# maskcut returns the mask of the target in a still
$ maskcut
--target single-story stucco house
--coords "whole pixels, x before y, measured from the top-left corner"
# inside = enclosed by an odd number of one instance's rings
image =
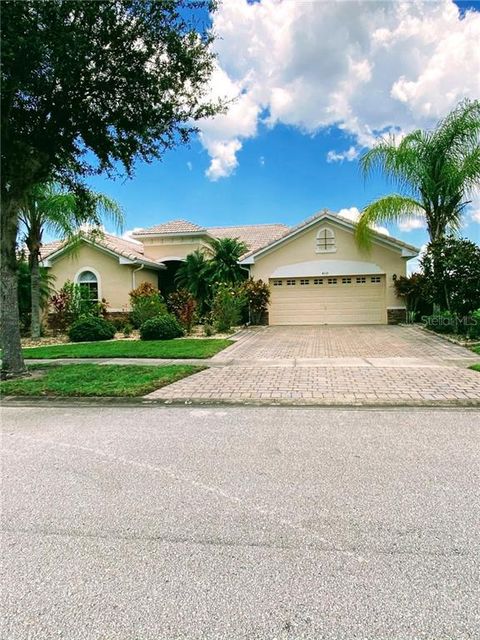
[[[268,323],[277,325],[314,324],[382,324],[399,322],[405,315],[404,301],[395,295],[394,279],[406,274],[406,261],[418,255],[419,249],[385,234],[374,232],[372,247],[368,252],[360,250],[354,239],[355,224],[351,220],[324,210],[293,228],[280,224],[265,224],[225,227],[203,227],[184,220],[174,220],[132,233],[133,241],[107,234],[93,241],[86,237],[82,239],[80,247],[73,253],[66,251],[62,243],[55,242],[44,246],[42,252],[43,263],[55,278],[57,290],[68,279],[91,288],[93,297],[106,298],[111,313],[129,311],[129,291],[146,280],[166,291],[175,271],[189,253],[206,247],[209,237],[231,237],[243,240],[249,248],[240,261],[254,279],[261,279],[269,284],[271,291]]]

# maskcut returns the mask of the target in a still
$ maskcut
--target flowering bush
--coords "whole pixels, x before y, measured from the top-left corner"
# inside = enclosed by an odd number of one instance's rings
[[[241,291],[243,292],[249,312],[249,319],[252,324],[256,325],[261,323],[263,315],[266,313],[270,296],[269,286],[260,279],[256,280],[250,278],[241,285]]]
[[[159,296],[159,290],[152,284],[148,282],[142,282],[139,286],[129,292],[130,297],[132,305],[133,305],[135,301],[141,298],[153,296]]]
[[[168,310],[175,315],[175,316],[188,334],[191,331],[195,318],[197,303],[192,294],[187,289],[180,289],[180,290],[173,292],[168,296],[167,303]]]
[[[52,314],[50,322],[54,332],[64,332],[77,320],[90,317],[107,317],[108,302],[104,297],[100,301],[92,300],[89,296],[88,290],[82,289],[81,285],[76,284],[70,281],[66,281],[59,291],[53,294],[50,299],[50,305],[52,310]]]
[[[52,309],[51,324],[54,332],[63,332],[79,317],[80,313],[81,296],[80,287],[72,282],[67,280],[58,292],[54,293],[50,299],[50,304]]]
[[[233,287],[225,283],[217,284],[213,300],[211,316],[215,327],[217,331],[226,333],[230,331],[232,327],[237,325],[241,322],[242,312],[245,307],[246,302],[245,295],[241,287]]]
[[[143,282],[129,293],[132,310],[130,316],[131,323],[136,328],[140,328],[146,320],[165,314],[167,310],[165,303],[158,289],[154,287],[151,283]]]

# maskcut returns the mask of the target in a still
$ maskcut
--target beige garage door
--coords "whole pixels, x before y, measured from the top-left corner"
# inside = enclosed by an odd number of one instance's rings
[[[271,297],[270,301],[269,322],[274,325],[342,324],[386,324],[385,275],[365,276],[338,276],[315,278],[283,278],[270,280]]]

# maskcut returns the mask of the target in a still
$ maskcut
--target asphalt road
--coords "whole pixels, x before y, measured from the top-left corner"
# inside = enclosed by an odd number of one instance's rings
[[[133,640],[224,639],[452,639],[479,638],[480,413],[475,411],[298,409],[292,408],[192,408],[8,407],[3,409],[3,555],[3,639]]]

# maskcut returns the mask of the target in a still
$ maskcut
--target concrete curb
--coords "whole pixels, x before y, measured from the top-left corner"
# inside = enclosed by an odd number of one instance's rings
[[[0,402],[0,406],[37,407],[67,406],[76,407],[122,406],[129,407],[169,407],[173,406],[182,407],[191,406],[195,407],[210,406],[261,407],[324,408],[376,409],[415,408],[450,408],[475,409],[480,408],[480,400],[473,399],[429,400],[397,400],[372,402],[372,400],[348,402],[314,399],[276,399],[242,400],[228,399],[151,399],[143,397],[73,397],[51,396],[46,397],[24,396],[4,396]]]

